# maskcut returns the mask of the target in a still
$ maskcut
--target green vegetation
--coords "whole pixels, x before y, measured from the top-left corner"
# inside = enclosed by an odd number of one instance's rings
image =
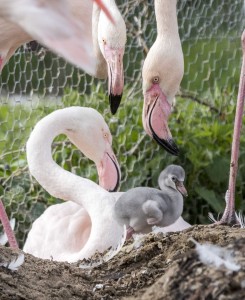
[[[170,120],[170,128],[175,139],[181,150],[180,157],[170,156],[144,133],[141,120],[142,104],[141,97],[130,99],[129,92],[125,91],[121,107],[116,116],[111,116],[107,100],[103,90],[98,86],[93,86],[92,97],[87,95],[81,96],[74,90],[67,90],[60,103],[52,106],[41,101],[34,106],[2,105],[0,109],[0,124],[1,128],[0,139],[0,192],[7,208],[7,212],[17,219],[18,239],[22,241],[27,232],[32,221],[41,214],[48,205],[58,202],[50,196],[30,177],[27,166],[24,147],[32,127],[43,116],[60,107],[76,105],[94,107],[102,114],[109,125],[113,136],[113,147],[120,163],[122,173],[121,192],[137,186],[150,186],[157,187],[157,179],[160,172],[167,164],[174,163],[182,165],[186,171],[187,178],[186,185],[189,195],[185,202],[184,216],[190,223],[207,223],[207,212],[211,211],[217,214],[222,212],[225,204],[224,197],[228,182],[231,141],[236,97],[232,98],[225,93],[217,89],[210,101],[216,107],[217,111],[188,99],[178,98],[176,106]],[[97,175],[96,170],[92,163],[88,160],[63,137],[59,137],[55,141],[53,148],[54,158],[62,167],[84,177],[97,181]],[[245,181],[245,134],[242,135],[236,198],[236,208],[245,210],[243,185]]]
[[[240,65],[242,55],[240,37],[236,39],[229,39],[225,37],[218,38],[197,40],[192,46],[188,40],[182,43],[185,62],[185,75],[181,84],[182,88],[189,91],[198,91],[200,95],[206,94],[210,89],[214,90],[215,86],[223,87],[235,90],[239,81],[239,72],[236,67]]]

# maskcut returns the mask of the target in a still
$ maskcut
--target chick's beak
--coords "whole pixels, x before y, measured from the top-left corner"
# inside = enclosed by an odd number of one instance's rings
[[[176,187],[179,192],[185,197],[189,196],[188,195],[187,191],[183,183],[184,182],[178,181],[176,183]]]

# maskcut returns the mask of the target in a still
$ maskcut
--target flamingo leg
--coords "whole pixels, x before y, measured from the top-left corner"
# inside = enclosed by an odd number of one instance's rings
[[[3,203],[0,198],[0,219],[3,225],[4,230],[8,238],[9,244],[11,248],[13,248],[18,249],[18,245],[13,231],[10,224],[9,220],[4,207]]]
[[[127,228],[126,239],[130,239],[135,232],[133,228],[130,226]]]
[[[227,196],[226,207],[223,215],[221,219],[218,223],[221,224],[236,224],[237,222],[235,214],[235,188],[236,180],[238,165],[238,159],[239,153],[240,139],[242,124],[242,120],[244,108],[245,94],[245,30],[244,30],[241,38],[242,42],[242,47],[243,55],[241,72],[240,79],[238,95],[237,100],[236,112],[234,124],[234,128],[232,145],[230,169],[229,184]]]

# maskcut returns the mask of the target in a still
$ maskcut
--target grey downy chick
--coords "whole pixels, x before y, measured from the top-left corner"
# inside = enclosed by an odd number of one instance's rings
[[[183,196],[187,196],[187,192],[184,186],[185,172],[183,168],[177,165],[169,165],[159,174],[158,182],[161,190],[153,188],[143,187],[138,187],[131,189],[123,194],[117,201],[114,208],[115,218],[121,225],[125,224],[127,228],[127,238],[131,237],[133,233],[148,233],[152,231],[152,227],[155,226],[164,227],[173,224],[181,215],[183,211]]]

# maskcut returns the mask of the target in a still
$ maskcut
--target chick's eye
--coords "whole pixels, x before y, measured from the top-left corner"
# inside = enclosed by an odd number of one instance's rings
[[[104,138],[108,138],[109,137],[108,133],[104,133]]]
[[[176,182],[177,181],[176,177],[173,177],[171,178],[173,182]]]
[[[103,38],[102,37],[102,41],[105,45],[106,44],[106,40]]]
[[[153,78],[152,82],[155,84],[159,83],[159,77],[157,76]]]

